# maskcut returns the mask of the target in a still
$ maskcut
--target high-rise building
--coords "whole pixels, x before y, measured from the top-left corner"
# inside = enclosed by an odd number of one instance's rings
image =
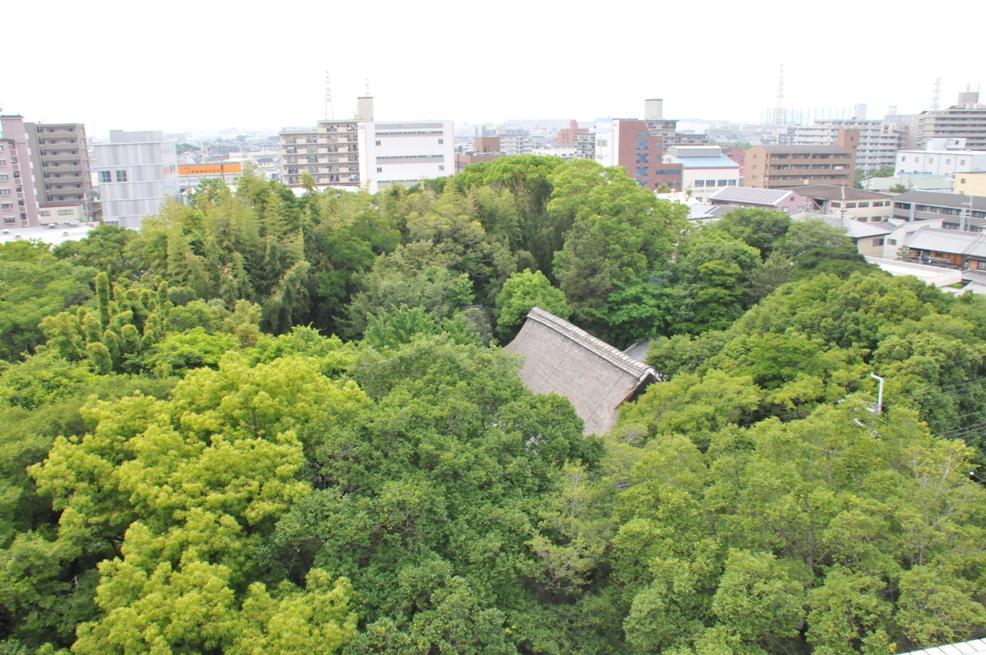
[[[581,136],[589,135],[591,131],[587,128],[581,128],[576,120],[571,120],[568,128],[559,129],[556,141],[558,145],[571,146],[575,146]]]
[[[986,150],[986,105],[980,103],[978,92],[967,91],[960,94],[957,104],[943,110],[924,111],[916,117],[916,145],[918,149],[926,147],[928,140],[943,138],[965,138],[968,150]]]
[[[425,180],[455,174],[456,167],[453,121],[375,122],[359,122],[358,135],[360,184],[371,193],[396,184],[409,185]]]
[[[40,206],[50,208],[61,207],[63,212],[68,212],[70,207],[82,207],[82,213],[88,218],[92,218],[93,204],[93,194],[85,126],[77,123],[25,123],[31,155],[36,195]]]
[[[39,211],[31,162],[29,143],[23,119],[20,115],[0,115],[0,174],[0,221],[3,227],[26,227],[39,225]]]
[[[605,167],[621,166],[641,187],[657,191],[663,184],[672,190],[680,191],[682,180],[682,165],[678,163],[664,163],[664,136],[652,130],[647,122],[636,119],[618,119],[597,120],[595,127],[595,160]]]
[[[304,172],[310,174],[316,187],[358,187],[360,183],[359,169],[358,126],[357,119],[344,120],[322,120],[313,129],[283,129],[279,135],[280,163],[280,179],[287,187],[301,188]],[[372,108],[368,115],[372,117]]]
[[[112,130],[109,141],[94,144],[94,164],[102,207],[103,222],[139,230],[144,217],[156,215],[167,198],[176,198],[178,194],[177,159],[176,141],[165,138],[162,131],[134,131]]]
[[[856,169],[864,171],[873,171],[883,168],[893,168],[897,151],[906,146],[908,125],[888,123],[878,120],[842,119],[817,120],[813,125],[788,128],[787,132],[779,135],[779,143],[787,145],[828,145],[836,142],[840,129],[858,129],[860,133],[860,140],[856,153]]]

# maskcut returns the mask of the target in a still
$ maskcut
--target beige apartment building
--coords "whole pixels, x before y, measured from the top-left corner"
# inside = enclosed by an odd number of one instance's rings
[[[763,188],[786,189],[808,185],[852,186],[854,181],[855,155],[859,140],[859,131],[855,129],[840,129],[835,143],[828,145],[756,145],[747,150],[744,159],[743,186]]]
[[[35,193],[39,206],[54,208],[52,215],[68,216],[66,207],[81,207],[84,221],[92,217],[93,205],[93,192],[85,129],[84,124],[68,123],[28,123],[24,124],[27,137],[34,176]],[[76,220],[79,213],[75,212],[71,220]]]
[[[360,187],[358,134],[359,123],[374,121],[373,98],[369,96],[357,97],[357,110],[354,119],[336,119],[320,120],[313,129],[286,129],[279,132],[280,181],[288,187],[301,188],[304,172],[310,174],[316,187]]]
[[[287,187],[301,187],[304,173],[310,174],[317,187],[358,187],[360,182],[358,155],[358,124],[356,120],[325,120],[318,122],[315,128],[307,130],[285,130],[279,133],[280,165],[280,179]]]

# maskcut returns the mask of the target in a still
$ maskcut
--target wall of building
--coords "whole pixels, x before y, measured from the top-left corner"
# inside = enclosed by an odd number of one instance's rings
[[[5,225],[22,227],[39,225],[38,206],[34,177],[26,131],[22,117],[18,115],[0,117],[0,126],[5,150],[0,158],[0,169],[4,169],[10,179],[0,182],[0,204],[14,206],[0,211]]]
[[[79,223],[88,221],[88,214],[83,204],[67,205],[49,204],[39,206],[39,222],[43,225],[52,224]]]
[[[359,124],[358,137],[360,176],[363,186],[374,194],[381,188],[397,184],[410,185],[423,180],[451,175],[455,173],[454,128],[452,121],[429,121],[425,122],[368,122]]]
[[[974,196],[986,197],[986,172],[975,172],[973,173],[962,173],[954,175],[953,189],[953,193],[957,193]]]
[[[160,131],[141,131],[129,132],[116,130],[110,132],[110,142],[94,144],[95,161],[94,165],[102,203],[103,221],[138,230],[144,217],[157,214],[168,197],[177,197],[178,191],[176,142],[165,138]]]
[[[969,150],[902,150],[897,153],[895,165],[895,175],[931,175],[952,176],[959,172],[964,172],[986,170],[986,152],[977,152]]]

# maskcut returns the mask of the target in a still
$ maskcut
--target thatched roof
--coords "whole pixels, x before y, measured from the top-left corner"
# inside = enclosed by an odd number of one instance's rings
[[[524,360],[520,373],[521,379],[528,388],[536,393],[556,393],[568,399],[584,422],[584,434],[603,434],[616,423],[618,405],[633,398],[650,383],[661,378],[654,369],[634,359],[560,318],[535,307],[529,313],[526,321],[519,333],[506,349],[522,356]]]

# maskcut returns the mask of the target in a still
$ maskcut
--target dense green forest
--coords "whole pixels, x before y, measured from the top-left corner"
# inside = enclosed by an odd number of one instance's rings
[[[845,237],[825,225],[754,208],[733,211],[713,226],[689,227],[684,207],[659,201],[619,169],[551,158],[511,157],[470,167],[456,177],[378,193],[310,192],[302,196],[248,173],[235,190],[206,182],[187,206],[169,204],[138,233],[102,225],[83,240],[53,248],[16,241],[0,248],[0,655],[40,653],[422,654],[665,654],[678,655],[884,654],[986,634],[986,443],[986,300],[956,296],[868,267]],[[517,358],[502,350],[534,305],[560,315],[618,347],[653,338],[648,362],[667,377],[626,406],[610,434],[588,437],[567,399],[532,394],[519,382]],[[879,414],[873,371],[887,380]]]

